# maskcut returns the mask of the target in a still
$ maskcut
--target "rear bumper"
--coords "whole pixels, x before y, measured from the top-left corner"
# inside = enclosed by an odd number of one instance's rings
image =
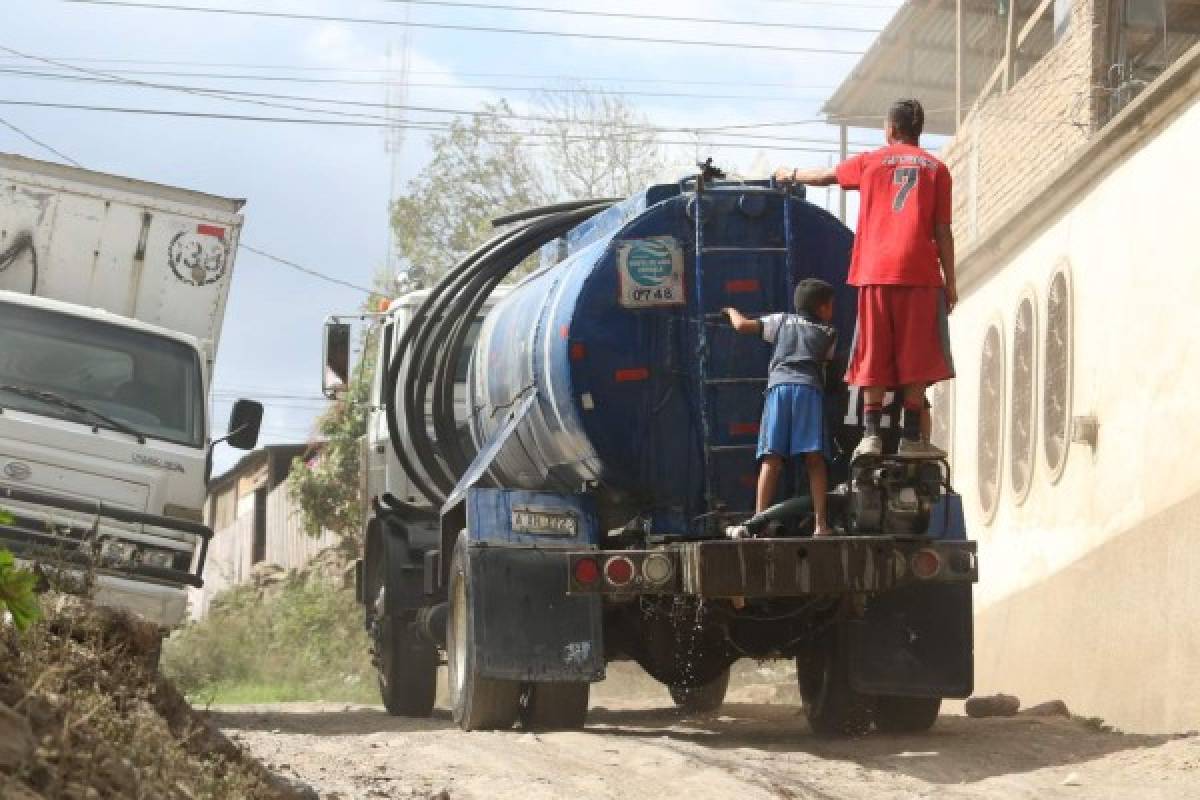
[[[110,576],[132,582],[161,583],[199,588],[203,586],[202,576],[212,529],[195,522],[108,506],[101,502],[92,502],[0,485],[0,508],[6,500],[21,505],[12,511],[14,518],[10,524],[0,524],[0,545],[22,560],[65,567],[95,568],[100,576]],[[192,552],[198,552],[194,558],[189,556],[186,569],[181,563],[172,568],[132,563],[98,563],[96,555],[97,540],[106,537],[121,539],[125,529],[103,527],[107,524],[122,523],[150,536],[157,534],[177,542],[181,535],[193,542]],[[55,519],[56,511],[71,514],[71,523],[61,523]],[[127,541],[137,541],[139,537],[128,537]]]
[[[685,595],[703,598],[738,597],[795,597],[813,595],[883,592],[918,584],[977,583],[978,571],[975,542],[918,538],[853,536],[794,539],[711,540],[671,544],[655,550],[571,552],[568,582],[570,594],[637,595]],[[927,568],[931,561],[930,553],[940,566],[933,575],[914,572],[914,559]],[[609,569],[610,560],[628,560],[617,569]],[[625,574],[632,575],[627,582],[613,581]],[[582,562],[591,560],[594,570]],[[585,580],[594,573],[595,580]]]

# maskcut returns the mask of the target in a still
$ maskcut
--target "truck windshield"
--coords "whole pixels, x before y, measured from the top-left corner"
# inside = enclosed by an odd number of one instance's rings
[[[194,447],[204,444],[203,394],[201,369],[197,353],[184,343],[100,321],[0,301],[0,386],[18,387],[26,391],[0,391],[0,406],[106,428],[136,431],[144,435]],[[99,413],[103,417],[37,396],[38,391],[48,393]]]

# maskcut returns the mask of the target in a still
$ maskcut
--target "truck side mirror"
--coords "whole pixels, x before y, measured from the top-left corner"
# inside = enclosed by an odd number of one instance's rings
[[[323,394],[333,400],[348,388],[350,380],[350,350],[351,328],[349,324],[327,321],[324,326],[322,388]]]
[[[251,450],[255,448],[258,440],[264,410],[262,404],[256,401],[244,399],[239,399],[234,404],[231,413],[228,428],[229,432],[225,439],[230,446],[242,450]]]

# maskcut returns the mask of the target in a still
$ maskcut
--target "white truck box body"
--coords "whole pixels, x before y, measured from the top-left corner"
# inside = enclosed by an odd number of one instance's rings
[[[131,609],[168,628],[183,620],[187,585],[199,585],[205,540],[212,533],[200,523],[212,429],[208,414],[210,384],[242,222],[241,201],[0,153],[0,325],[0,341],[10,342],[0,357],[0,505],[15,518],[0,525],[0,544],[30,563],[80,565],[93,539],[101,545],[95,599],[101,603]],[[136,430],[133,434],[37,397],[40,390],[110,414]]]
[[[210,360],[217,350],[243,217],[238,213],[244,202],[137,180],[0,153],[0,288],[96,308],[191,335],[205,343]]]

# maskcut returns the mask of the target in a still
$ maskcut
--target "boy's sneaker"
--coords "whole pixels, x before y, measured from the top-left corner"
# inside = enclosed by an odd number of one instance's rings
[[[746,525],[732,525],[725,528],[725,533],[728,539],[747,539],[752,537]]]
[[[851,463],[865,457],[873,457],[877,458],[882,456],[883,448],[883,443],[881,435],[864,435],[856,448],[852,456]]]
[[[946,459],[947,453],[930,442],[922,440],[901,439],[897,451],[897,456],[901,457],[916,458]]]

